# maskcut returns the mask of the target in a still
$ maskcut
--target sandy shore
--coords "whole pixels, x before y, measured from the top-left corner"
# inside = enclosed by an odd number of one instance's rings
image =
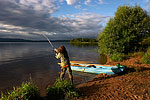
[[[131,58],[127,60],[125,60],[121,62],[108,62],[107,64],[111,65],[115,65],[118,63],[122,64],[120,65],[125,65],[130,68],[128,69],[127,69],[125,73],[121,75],[110,75],[100,74],[91,80],[85,83],[77,85],[76,87],[81,91],[82,95],[78,100],[150,100],[150,64],[143,64],[141,63],[141,59],[138,57],[134,57],[136,58]]]

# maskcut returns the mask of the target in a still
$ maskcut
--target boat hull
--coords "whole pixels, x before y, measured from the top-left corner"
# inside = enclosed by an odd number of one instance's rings
[[[124,71],[125,70],[125,66],[120,66],[119,68],[116,66],[107,65],[107,66],[96,64],[73,64],[75,63],[71,64],[71,69],[75,71],[85,72],[90,73],[98,74],[105,73],[109,75],[110,74],[118,74]]]

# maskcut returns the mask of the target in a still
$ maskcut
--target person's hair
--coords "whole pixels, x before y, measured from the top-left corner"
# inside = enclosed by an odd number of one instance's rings
[[[66,48],[62,45],[58,48],[58,52],[64,54],[64,57],[69,58],[68,55]]]

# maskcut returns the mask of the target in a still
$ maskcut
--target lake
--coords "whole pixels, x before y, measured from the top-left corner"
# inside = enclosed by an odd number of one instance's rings
[[[23,82],[29,81],[30,77],[32,78],[32,79],[35,83],[40,89],[40,91],[45,91],[46,87],[53,84],[58,76],[59,76],[58,72],[60,71],[60,67],[57,63],[60,61],[55,58],[55,54],[54,52],[48,43],[49,42],[6,42],[2,43],[1,41],[0,46],[0,91],[4,91],[12,89],[13,86],[19,86]],[[69,43],[65,42],[60,43],[56,42],[53,42],[54,47],[57,48],[61,45],[64,45],[67,49],[70,60],[74,60],[79,61],[77,60],[84,61],[92,61],[96,63],[99,63],[98,58],[99,60],[99,54],[93,50],[97,48],[97,46],[74,46]],[[74,72],[73,71],[75,85],[86,81],[90,79],[96,75],[92,74],[90,75],[86,73]]]

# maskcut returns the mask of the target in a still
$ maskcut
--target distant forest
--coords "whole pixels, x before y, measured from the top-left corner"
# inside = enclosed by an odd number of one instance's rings
[[[98,41],[96,39],[86,38],[76,38],[69,41],[72,43],[96,43]]]

